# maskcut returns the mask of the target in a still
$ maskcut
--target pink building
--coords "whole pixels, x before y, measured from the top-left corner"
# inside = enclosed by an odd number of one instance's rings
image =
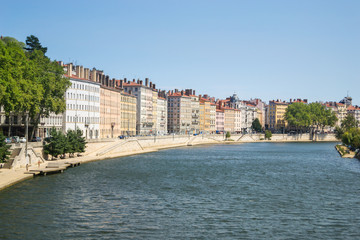
[[[219,132],[223,132],[224,130],[225,118],[224,111],[219,109],[216,109],[216,131]]]

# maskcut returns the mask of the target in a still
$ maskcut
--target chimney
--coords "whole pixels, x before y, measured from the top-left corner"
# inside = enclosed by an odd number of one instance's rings
[[[72,72],[73,64],[71,63],[69,63],[67,69],[67,76],[68,74],[71,78],[72,75]]]
[[[120,88],[123,88],[123,80],[120,80]]]
[[[153,84],[153,89],[157,89],[156,88],[155,86],[157,85]]]
[[[184,91],[182,89],[181,94],[182,95],[184,95]]]
[[[76,70],[76,76],[80,78],[80,66],[75,66]]]
[[[175,93],[179,92],[178,91],[178,89],[175,89]]]
[[[134,78],[133,80],[134,84],[136,80]]]
[[[101,80],[102,85],[105,85],[106,77],[103,73],[101,76],[102,79]]]
[[[80,78],[84,78],[84,70],[83,66],[80,66]]]
[[[142,87],[143,84],[143,80],[140,80],[140,84]]]
[[[115,88],[115,78],[113,78],[112,81],[112,87]]]
[[[197,95],[195,93],[195,90],[193,90],[193,95]]]
[[[90,75],[89,68],[84,68],[84,78],[89,80],[90,79]]]
[[[109,77],[110,76],[106,75],[105,80],[105,85],[108,86],[109,86]]]
[[[90,75],[91,81],[96,82],[96,69],[94,68],[90,71]]]
[[[124,83],[127,83],[127,78],[124,78]]]
[[[139,84],[139,78],[137,81],[137,84]]]
[[[149,79],[147,78],[145,78],[145,85],[147,88],[148,84]]]
[[[152,87],[152,83],[151,81],[149,86],[150,86],[151,89]]]

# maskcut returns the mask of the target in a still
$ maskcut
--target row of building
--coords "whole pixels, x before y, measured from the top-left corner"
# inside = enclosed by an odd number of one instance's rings
[[[257,117],[263,127],[275,131],[284,130],[286,126],[284,116],[287,106],[292,103],[301,101],[307,104],[307,100],[295,99],[288,102],[279,100],[271,101],[267,104],[260,99],[240,100],[236,94],[225,99],[216,99],[207,95],[196,95],[195,90],[191,89],[166,91],[157,89],[155,84],[148,79],[142,80],[115,79],[105,75],[103,71],[76,66],[71,63],[67,64],[59,63],[64,69],[66,77],[70,79],[71,85],[66,92],[65,96],[66,102],[66,111],[60,115],[52,114],[48,117],[42,118],[36,132],[36,136],[43,138],[49,136],[52,127],[65,132],[72,129],[81,129],[87,139],[112,138],[120,136],[149,135],[164,135],[169,133],[182,134],[217,133],[229,132],[234,133],[249,133],[253,122]],[[23,136],[25,131],[24,117],[16,115],[5,116],[5,112],[1,111],[0,116],[1,126],[5,134],[10,131],[11,135]],[[337,113],[339,123],[348,114],[352,114],[360,121],[360,108],[352,105],[350,96],[337,103],[332,101],[323,104]]]

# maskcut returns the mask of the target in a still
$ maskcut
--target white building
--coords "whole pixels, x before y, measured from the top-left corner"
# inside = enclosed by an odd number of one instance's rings
[[[83,131],[83,136],[89,139],[96,139],[100,137],[100,84],[89,80],[73,76],[69,76],[65,75],[66,77],[70,77],[71,86],[67,90],[65,95],[66,101],[66,110],[63,116],[63,131],[66,132],[69,130],[79,129]]]
[[[125,92],[135,95],[137,98],[137,106],[136,129],[136,135],[147,135],[155,133],[156,129],[156,119],[154,115],[154,106],[156,106],[157,102],[154,102],[153,90],[155,90],[155,84],[149,83],[147,78],[145,78],[145,85],[141,79],[135,82],[134,78],[132,82],[124,80],[123,87]],[[155,111],[156,114],[156,108]]]
[[[158,97],[157,100],[157,113],[156,130],[156,134],[163,135],[167,134],[167,100],[164,98]]]

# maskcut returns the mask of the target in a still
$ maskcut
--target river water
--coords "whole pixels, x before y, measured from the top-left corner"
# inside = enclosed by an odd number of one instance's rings
[[[172,149],[146,154],[89,163],[68,170],[62,174],[39,177],[26,181],[0,192],[0,239],[360,239],[360,161],[355,159],[341,159],[334,148],[335,143],[250,143],[238,145],[212,145]]]

